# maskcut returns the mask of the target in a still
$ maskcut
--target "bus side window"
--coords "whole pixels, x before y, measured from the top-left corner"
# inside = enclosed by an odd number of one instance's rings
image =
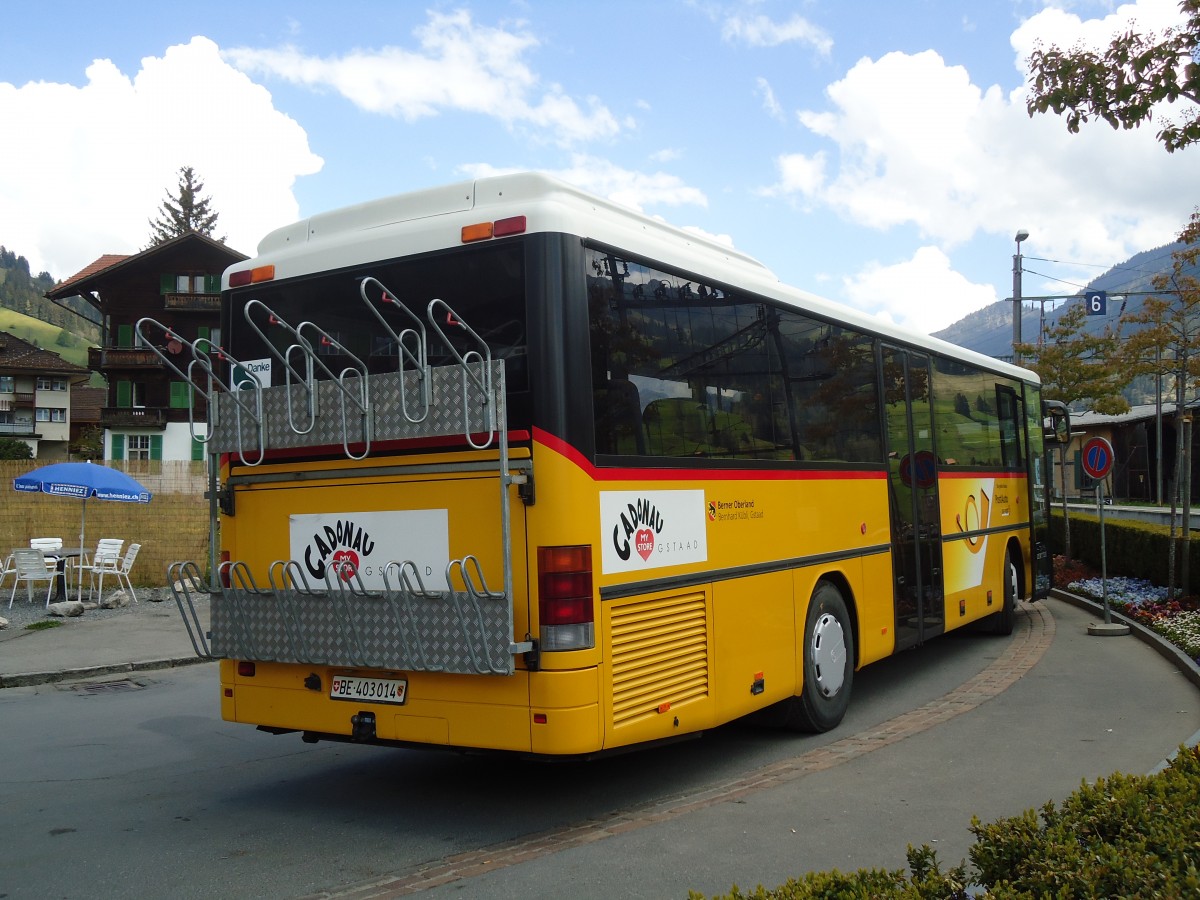
[[[652,401],[647,407],[643,417],[649,441],[649,450],[652,455],[684,457],[709,455],[710,430],[705,406],[690,398],[669,398]]]
[[[599,454],[646,454],[646,442],[638,388],[631,381],[624,379],[607,380],[594,394],[595,428],[596,449]]]

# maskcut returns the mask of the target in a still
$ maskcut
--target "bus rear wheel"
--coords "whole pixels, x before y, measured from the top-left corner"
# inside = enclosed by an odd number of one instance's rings
[[[1001,609],[984,620],[985,626],[988,633],[1000,636],[1011,635],[1014,629],[1016,608],[1018,600],[1018,590],[1019,578],[1015,562],[1011,553],[1006,555],[1003,582],[1003,605]]]
[[[783,702],[786,706],[785,726],[792,730],[814,733],[829,731],[841,722],[849,705],[854,673],[854,636],[847,607],[841,591],[830,582],[822,581],[817,586],[810,601],[805,624],[803,666],[803,686],[800,694]]]

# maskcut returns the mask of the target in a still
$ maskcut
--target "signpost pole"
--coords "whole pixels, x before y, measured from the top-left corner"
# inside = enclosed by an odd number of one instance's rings
[[[1102,602],[1104,614],[1104,623],[1088,625],[1088,633],[1092,635],[1108,636],[1125,635],[1131,633],[1128,625],[1112,621],[1107,591],[1107,566],[1106,539],[1104,515],[1104,480],[1111,470],[1114,458],[1114,451],[1109,441],[1100,437],[1093,437],[1084,444],[1082,455],[1082,463],[1084,470],[1096,483],[1096,497],[1100,531]]]

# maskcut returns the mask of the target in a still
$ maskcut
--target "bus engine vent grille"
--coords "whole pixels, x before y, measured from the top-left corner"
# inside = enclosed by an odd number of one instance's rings
[[[674,705],[707,696],[709,691],[708,638],[705,595],[700,592],[613,605],[611,609],[613,706],[613,725],[622,726],[657,714],[664,704]]]

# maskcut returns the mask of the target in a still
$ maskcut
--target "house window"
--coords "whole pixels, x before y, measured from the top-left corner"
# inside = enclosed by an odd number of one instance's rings
[[[136,435],[132,434],[127,436],[126,443],[126,458],[130,460],[150,460],[150,450],[151,448],[149,435]]]
[[[216,294],[220,292],[220,275],[210,275],[194,274],[161,274],[160,279],[160,294],[178,293],[183,294],[193,293],[198,294]]]
[[[66,379],[54,378],[56,379],[52,379],[52,385],[51,389],[57,391],[68,391],[68,384]]]
[[[38,377],[36,381],[36,389],[40,391],[47,391],[52,389],[52,382],[50,378],[46,377]]]
[[[56,423],[66,423],[66,410],[62,408],[51,408],[50,410],[51,416],[50,421]]]
[[[43,407],[37,407],[35,417],[37,422],[50,422],[50,409]]]
[[[144,382],[131,382],[131,408],[144,408],[146,404],[145,402],[146,386]]]
[[[15,381],[14,376],[0,376],[0,392],[7,393],[11,393],[15,392]]]

